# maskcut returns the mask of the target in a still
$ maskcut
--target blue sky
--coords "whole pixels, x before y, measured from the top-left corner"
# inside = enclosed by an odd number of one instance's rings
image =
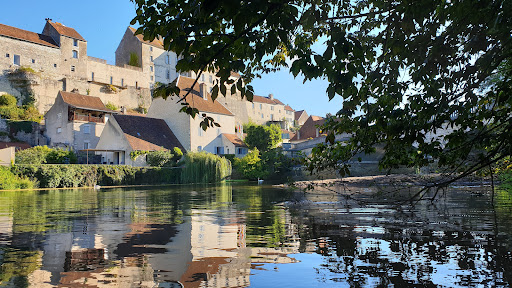
[[[24,0],[20,1],[2,1],[2,12],[0,12],[0,23],[35,32],[41,33],[45,23],[45,18],[49,18],[75,29],[88,41],[88,55],[104,59],[113,64],[115,60],[115,51],[124,33],[135,13],[135,4],[128,0],[105,0],[101,1],[95,0],[84,1],[44,0]],[[335,113],[341,108],[342,102],[340,96],[329,102],[326,94],[327,82],[323,80],[317,80],[303,84],[303,80],[300,76],[295,79],[288,71],[281,71],[276,73],[265,75],[260,79],[256,79],[252,84],[257,95],[266,96],[271,93],[277,98],[297,110],[305,110],[311,115],[325,116],[326,113]]]

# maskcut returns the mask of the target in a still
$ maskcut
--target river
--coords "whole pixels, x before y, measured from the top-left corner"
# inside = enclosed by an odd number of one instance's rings
[[[296,192],[264,185],[238,185],[225,184],[216,186],[180,186],[153,188],[36,191],[30,192],[0,192],[0,287],[274,287],[509,287],[512,280],[512,193],[497,189],[495,204],[491,205],[489,187],[453,187],[443,192],[437,202],[423,201],[410,205],[396,206],[394,201],[370,201],[379,188],[365,187],[353,198],[344,197],[348,191],[326,192]]]

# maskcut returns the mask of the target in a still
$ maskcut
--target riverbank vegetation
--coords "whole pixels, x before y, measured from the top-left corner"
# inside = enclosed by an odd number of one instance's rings
[[[45,146],[36,147],[17,152],[16,157],[19,164],[9,168],[2,167],[0,171],[0,190],[30,189],[35,187],[42,188],[63,188],[104,186],[171,184],[212,183],[226,180],[231,174],[231,162],[225,158],[205,152],[189,152],[182,158],[181,151],[151,153],[148,163],[153,163],[155,167],[138,167],[122,165],[95,165],[61,164],[63,163],[76,162],[76,157],[72,151],[49,148]],[[183,159],[178,162],[179,157]]]

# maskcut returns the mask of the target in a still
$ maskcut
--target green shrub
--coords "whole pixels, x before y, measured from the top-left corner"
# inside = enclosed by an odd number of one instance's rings
[[[44,164],[62,164],[77,163],[77,157],[73,151],[56,148],[50,148],[46,146],[38,146],[16,152],[16,164],[31,164],[35,165]]]
[[[40,188],[58,188],[81,187],[93,187],[94,185],[107,186],[130,185],[155,184],[176,184],[180,183],[181,168],[153,168],[115,165],[24,165],[22,166],[15,166],[14,170],[17,175],[30,178],[38,182]]]
[[[31,181],[26,177],[20,177],[11,172],[10,168],[0,166],[0,190],[4,190],[25,189],[30,189],[34,187],[34,183]]]
[[[116,111],[120,108],[111,102],[109,102],[104,106],[110,110],[115,111]]]
[[[16,106],[17,104],[17,99],[13,96],[9,94],[2,94],[4,95],[0,95],[0,106]]]
[[[136,52],[132,52],[131,51],[129,60],[128,65],[138,67],[140,67],[138,54],[134,53]]]
[[[244,177],[250,180],[254,180],[262,178],[266,178],[268,175],[268,171],[266,171],[263,165],[263,161],[261,161],[259,150],[255,148],[249,151],[249,153],[242,158],[235,158],[234,162],[234,166],[237,171],[241,173]]]
[[[167,150],[162,150],[160,151],[153,151],[149,152],[145,155],[147,155],[146,161],[149,166],[156,167],[171,167],[176,165],[176,161],[174,161],[175,157],[173,153]]]
[[[189,152],[185,155],[184,160],[185,167],[183,169],[181,176],[181,183],[209,183],[218,182],[224,180],[231,175],[232,169],[230,161],[223,157],[202,151],[203,152]]]
[[[40,123],[42,121],[43,117],[44,116],[39,113],[38,109],[31,105],[24,107],[22,118],[24,120]]]
[[[20,108],[16,106],[0,106],[0,117],[5,119],[18,120],[22,120],[24,113],[23,109]]]

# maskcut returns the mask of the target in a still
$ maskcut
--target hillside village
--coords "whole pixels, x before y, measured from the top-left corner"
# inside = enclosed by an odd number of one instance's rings
[[[217,77],[211,72],[204,72],[192,88],[196,76],[194,72],[177,73],[176,64],[180,57],[173,52],[164,50],[162,40],[147,41],[131,27],[127,28],[115,53],[115,65],[107,64],[106,60],[87,56],[87,41],[75,29],[47,18],[41,34],[0,24],[0,95],[7,94],[15,96],[19,105],[31,102],[44,117],[40,124],[33,123],[31,131],[20,131],[9,126],[11,122],[1,119],[0,130],[4,134],[0,139],[0,148],[13,147],[20,149],[32,146],[43,145],[88,152],[87,163],[144,166],[144,162],[132,160],[129,156],[133,151],[153,151],[177,147],[186,151],[205,151],[219,155],[231,154],[241,158],[249,152],[244,140],[243,126],[250,122],[261,125],[276,124],[282,129],[283,151],[291,157],[300,151],[308,153],[314,145],[324,139],[317,126],[323,124],[324,118],[319,116],[309,116],[305,110],[297,111],[271,94],[267,96],[255,96],[252,102],[243,99],[237,94],[220,97],[213,102],[210,93]],[[221,126],[204,130],[200,128],[201,117],[193,118],[187,114],[178,112],[183,105],[171,99],[152,98],[152,90],[158,83],[167,84],[174,82],[180,89],[182,96],[191,91],[186,100],[190,106],[215,119]],[[241,77],[233,71],[231,79]]]

